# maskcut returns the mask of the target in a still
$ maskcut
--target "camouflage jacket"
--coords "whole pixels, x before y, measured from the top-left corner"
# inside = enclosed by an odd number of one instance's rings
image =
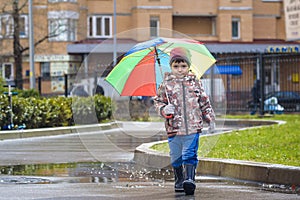
[[[155,104],[156,109],[161,116],[165,117],[163,109],[168,103],[166,95],[167,93],[169,98],[170,103],[175,106],[175,112],[173,118],[169,119],[166,118],[165,125],[166,130],[169,137],[176,135],[184,135],[196,133],[200,133],[203,127],[203,121],[209,123],[215,120],[215,115],[212,107],[210,103],[209,98],[205,92],[201,81],[196,78],[194,74],[189,74],[183,78],[179,79],[175,76],[170,73],[166,73],[164,79],[164,85],[160,85],[157,96],[154,98]]]

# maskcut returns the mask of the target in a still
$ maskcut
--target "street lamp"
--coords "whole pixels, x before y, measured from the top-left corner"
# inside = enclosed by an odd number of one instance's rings
[[[117,64],[116,63],[117,55],[117,49],[116,45],[117,47],[116,34],[116,0],[114,0],[114,6],[113,4],[114,9],[113,14],[114,18],[113,23],[113,65]]]
[[[32,4],[32,0],[30,0],[28,1],[29,7],[29,47],[30,71],[30,89],[35,89],[36,80],[35,79],[35,75],[34,58],[34,38],[33,21],[33,13]]]

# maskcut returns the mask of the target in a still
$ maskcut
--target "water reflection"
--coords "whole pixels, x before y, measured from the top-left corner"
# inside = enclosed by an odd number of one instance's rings
[[[0,184],[41,184],[70,183],[99,183],[122,182],[127,184],[123,187],[130,188],[146,187],[142,183],[163,187],[165,182],[173,179],[173,173],[167,169],[151,169],[140,166],[132,162],[123,163],[123,162],[106,163],[100,162],[83,162],[79,163],[70,163],[48,164],[23,165],[7,166],[0,166]],[[198,179],[202,182],[223,182],[228,184],[226,185],[248,185],[269,191],[295,194],[299,194],[299,186],[289,185],[283,185],[269,184],[226,178],[209,176],[207,177],[202,176],[200,177],[196,177],[196,183]],[[175,199],[180,199],[184,196],[180,194],[175,194]],[[186,199],[187,195],[183,198]]]
[[[89,162],[84,162],[80,163],[70,163],[48,164],[23,165],[7,166],[0,166],[0,183],[8,183],[6,182],[15,183],[51,183],[51,181],[47,180],[37,180],[33,178],[15,177],[18,176],[26,176],[61,177],[72,177],[68,178],[69,182],[94,183],[123,182],[140,182],[153,181],[162,182],[172,178],[172,173],[167,169],[147,169],[137,165],[138,164],[130,162],[126,163],[107,163],[97,162],[93,163]]]

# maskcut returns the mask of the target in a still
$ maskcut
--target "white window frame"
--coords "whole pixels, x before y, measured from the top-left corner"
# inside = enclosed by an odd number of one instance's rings
[[[150,16],[150,22],[149,20],[150,26],[150,37],[153,38],[157,37],[161,34],[159,32],[160,26],[160,21],[159,16]]]
[[[233,40],[237,40],[241,38],[240,31],[240,25],[241,27],[240,22],[240,18],[236,17],[233,17],[232,20],[232,24],[231,22],[232,27],[231,28],[232,38]],[[234,35],[234,32],[238,33],[236,34],[238,35]],[[234,27],[234,24],[236,24],[236,27]],[[236,30],[233,29],[236,28]]]
[[[211,31],[213,32],[211,32],[214,37],[217,33],[216,28],[217,25],[216,20],[216,19],[214,16],[212,19],[212,30]]]
[[[59,11],[49,11],[48,14],[48,33],[50,37],[49,38],[48,40],[52,42],[61,41],[76,41],[77,33],[77,23],[79,18],[79,14],[80,13],[72,11],[63,10]],[[59,34],[59,35],[55,37],[50,36],[54,33]],[[63,32],[58,32],[56,31],[61,31]],[[63,27],[64,28],[66,29],[64,31]]]
[[[11,38],[13,37],[14,27],[14,23],[12,15],[1,15],[0,18],[0,38]],[[28,19],[28,15],[20,15],[20,20],[24,19],[24,32],[20,33],[20,38],[28,38],[29,34],[28,26],[29,24]],[[2,29],[6,29],[5,30],[3,33]],[[2,34],[5,33],[5,35]],[[3,25],[5,26],[2,26]]]
[[[50,33],[49,41],[76,41],[77,29],[77,20],[72,18],[62,18],[60,19],[50,19],[48,20],[49,24],[49,35]],[[51,37],[52,34],[57,34],[59,35],[55,37]]]
[[[87,20],[88,28],[87,36],[90,38],[111,38],[112,36],[112,16],[102,15],[92,15],[94,16],[89,16]],[[97,34],[97,20],[101,19],[101,33],[99,34]],[[106,20],[109,20],[108,27],[106,27]],[[106,32],[107,31],[110,33],[106,34]]]
[[[51,74],[50,62],[41,62],[40,65],[40,73],[43,78],[48,78],[52,75]]]
[[[12,63],[2,63],[1,68],[1,74],[4,80],[5,79],[7,81],[15,80],[14,79],[14,67]],[[10,77],[8,78],[6,78],[5,74],[5,70],[6,66],[10,67]]]
[[[29,34],[29,29],[28,31],[29,26],[28,15],[19,15],[21,16],[19,17],[24,19],[24,33],[23,35],[20,31],[20,37],[23,38],[28,38]]]

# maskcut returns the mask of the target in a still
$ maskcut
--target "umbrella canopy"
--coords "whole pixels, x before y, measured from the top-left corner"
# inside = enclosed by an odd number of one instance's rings
[[[140,43],[131,48],[115,66],[105,79],[118,91],[121,96],[155,96],[158,86],[163,82],[163,73],[171,71],[169,63],[169,55],[172,49],[178,47],[182,47],[187,49],[190,51],[191,69],[199,79],[204,74],[206,70],[216,62],[215,58],[210,53],[203,43],[190,39],[179,39],[159,37],[155,39]]]

